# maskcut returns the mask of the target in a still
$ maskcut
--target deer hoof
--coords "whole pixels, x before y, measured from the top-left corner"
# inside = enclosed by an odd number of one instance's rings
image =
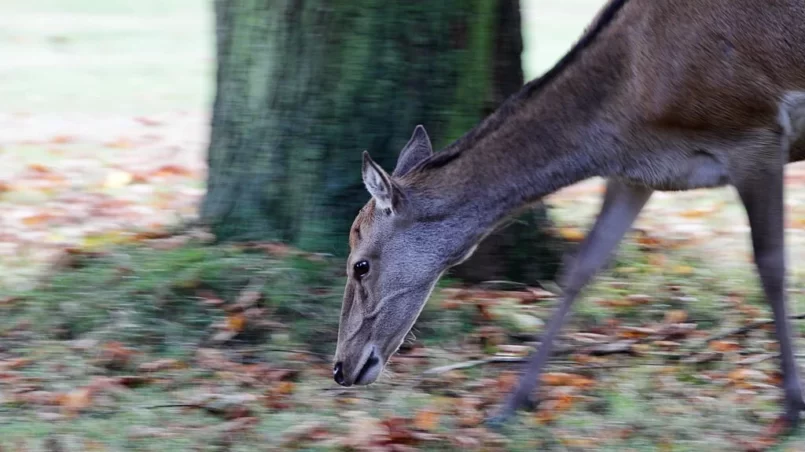
[[[794,429],[798,427],[800,423],[801,417],[801,411],[805,408],[801,401],[796,403],[786,403],[786,405],[783,417],[789,429]]]
[[[505,414],[500,413],[487,418],[484,421],[484,425],[491,430],[500,431],[510,416]]]

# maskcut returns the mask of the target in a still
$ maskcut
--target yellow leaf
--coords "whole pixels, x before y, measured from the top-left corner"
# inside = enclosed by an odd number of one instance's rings
[[[241,313],[236,313],[228,316],[226,322],[227,329],[231,331],[238,332],[242,331],[245,326],[246,320],[245,316]]]
[[[103,185],[104,187],[109,189],[118,188],[128,185],[133,181],[133,175],[128,172],[120,170],[115,170],[108,173]]]
[[[280,394],[292,394],[295,388],[295,384],[293,382],[289,381],[282,381],[277,385],[275,393]]]
[[[680,213],[680,216],[687,218],[700,218],[712,213],[712,210],[706,209],[692,209],[690,210],[684,211]]]
[[[85,237],[82,241],[82,247],[89,250],[94,249],[101,248],[106,246],[120,244],[128,242],[132,240],[132,236],[121,232],[110,231],[106,233]]]
[[[695,270],[691,267],[686,265],[678,265],[673,268],[673,272],[680,275],[689,275],[693,273],[694,271]]]
[[[582,241],[585,237],[585,233],[577,228],[561,228],[559,231],[562,238],[566,240],[574,242],[578,242]]]

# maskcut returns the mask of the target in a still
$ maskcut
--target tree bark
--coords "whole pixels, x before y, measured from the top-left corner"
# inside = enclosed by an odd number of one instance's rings
[[[369,197],[360,179],[361,153],[365,148],[386,170],[393,170],[398,154],[417,124],[424,124],[438,150],[464,133],[523,83],[520,56],[522,50],[518,0],[465,0],[386,2],[369,0],[216,0],[217,84],[208,157],[208,191],[202,205],[201,217],[221,240],[280,240],[304,249],[343,255],[348,252],[347,233],[354,216]],[[512,227],[501,235],[487,240],[482,249],[507,247],[513,238],[533,235]],[[473,258],[462,267],[472,270]]]

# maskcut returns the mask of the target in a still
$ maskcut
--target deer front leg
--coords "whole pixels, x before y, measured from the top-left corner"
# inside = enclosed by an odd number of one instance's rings
[[[768,162],[757,163],[743,176],[733,176],[734,184],[746,210],[750,226],[755,263],[766,298],[771,305],[777,340],[779,342],[783,380],[785,418],[791,427],[798,423],[801,410],[805,408],[795,356],[794,346],[788,316],[785,288],[786,272],[784,240],[784,195],[783,178],[784,174],[783,159],[775,158]]]
[[[539,377],[551,353],[553,341],[558,334],[573,303],[579,293],[608,261],[611,255],[651,195],[653,190],[643,187],[632,186],[609,179],[601,211],[593,227],[581,245],[577,256],[571,264],[562,284],[563,293],[560,305],[552,317],[538,349],[527,364],[515,391],[510,394],[500,411],[487,422],[492,425],[500,425],[529,400],[529,396],[537,386]]]

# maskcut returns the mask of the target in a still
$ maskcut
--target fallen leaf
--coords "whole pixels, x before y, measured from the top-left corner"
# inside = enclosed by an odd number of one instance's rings
[[[110,369],[119,370],[126,368],[130,363],[135,351],[124,346],[119,342],[113,341],[104,344],[100,354],[99,363],[100,364]]]
[[[62,407],[67,414],[74,415],[90,406],[92,401],[92,395],[89,388],[81,388],[70,392],[61,396],[59,402]]]
[[[27,216],[22,219],[22,223],[27,226],[35,226],[49,221],[55,218],[54,216],[48,213],[41,213],[33,215]]]
[[[186,168],[176,165],[163,165],[153,172],[152,174],[157,177],[180,176],[190,176],[194,173]]]
[[[239,332],[243,331],[246,323],[246,316],[242,313],[235,313],[227,316],[226,322],[226,326],[229,331],[234,332]]]
[[[666,312],[664,318],[665,323],[669,323],[674,324],[679,323],[683,323],[687,320],[688,316],[687,312],[683,310],[672,310]]]
[[[737,351],[741,350],[741,346],[736,342],[732,341],[717,340],[709,342],[709,348],[715,351],[724,353],[729,352]]]
[[[594,384],[593,380],[590,379],[577,374],[566,373],[562,372],[549,372],[543,374],[541,377],[541,382],[546,385],[551,386],[559,386],[588,387]]]
[[[72,143],[76,141],[76,139],[74,136],[66,135],[55,135],[57,136],[53,136],[50,140],[50,143],[57,144],[65,144]]]
[[[560,228],[559,230],[560,236],[564,239],[568,241],[575,242],[579,242],[583,241],[586,235],[583,231],[577,228]]]
[[[677,274],[680,275],[689,275],[693,274],[694,270],[694,268],[690,266],[684,265],[678,265],[674,267],[673,266],[672,272]]]
[[[129,149],[133,147],[133,142],[129,139],[125,137],[120,137],[112,141],[104,143],[104,146],[111,148],[120,149]]]
[[[433,431],[437,429],[439,424],[439,413],[432,409],[426,409],[428,408],[418,410],[415,415],[413,425],[414,423],[414,428],[425,431]]]

